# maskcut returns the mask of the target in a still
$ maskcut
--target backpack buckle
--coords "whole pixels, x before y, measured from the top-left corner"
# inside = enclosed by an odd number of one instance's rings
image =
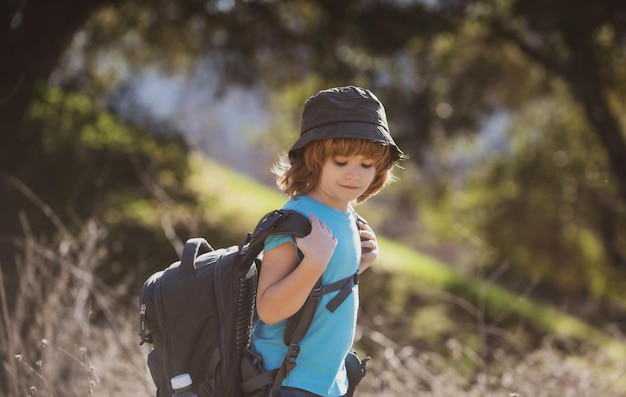
[[[318,299],[322,296],[324,295],[324,286],[320,286],[312,289],[310,294],[309,297],[311,299]]]
[[[287,361],[292,364],[295,364],[295,362],[300,352],[300,347],[299,343],[291,343],[288,347],[287,357]]]
[[[240,255],[244,255],[247,250],[247,245],[251,240],[252,235],[251,233],[247,233],[246,236],[244,236],[238,246]]]

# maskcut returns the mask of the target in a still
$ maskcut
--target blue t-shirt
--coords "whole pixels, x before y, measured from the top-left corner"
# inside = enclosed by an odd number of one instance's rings
[[[347,393],[348,384],[344,361],[346,355],[352,347],[356,324],[359,301],[358,296],[358,286],[355,285],[352,292],[333,314],[325,306],[338,292],[334,292],[324,295],[319,303],[311,325],[300,345],[300,353],[296,360],[297,364],[281,385],[303,389],[322,396],[338,397]],[[297,211],[308,218],[310,213],[314,214],[331,229],[338,242],[330,261],[322,276],[322,284],[326,285],[354,274],[358,271],[361,253],[361,244],[355,218],[352,212],[342,212],[304,195],[295,197],[288,201],[283,208]],[[265,369],[270,370],[280,367],[288,348],[283,341],[283,333],[287,320],[271,325],[259,320],[253,332],[253,349],[263,357]],[[295,241],[291,235],[270,236],[265,242],[265,252],[286,242],[292,242],[296,250]]]

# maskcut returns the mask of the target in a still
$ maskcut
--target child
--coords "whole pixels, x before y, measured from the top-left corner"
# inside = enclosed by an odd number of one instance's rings
[[[390,136],[384,108],[377,98],[369,90],[350,86],[321,91],[307,100],[303,111],[300,137],[275,168],[278,184],[290,198],[283,208],[298,211],[311,219],[312,232],[301,239],[285,235],[269,237],[266,241],[257,294],[257,309],[260,319],[254,330],[254,350],[263,357],[266,371],[280,367],[287,351],[283,336],[286,320],[300,309],[320,276],[324,286],[363,271],[374,262],[378,254],[377,238],[370,226],[363,222],[357,222],[352,206],[376,194],[392,179],[391,169],[404,155]],[[354,285],[346,297],[333,312],[325,307],[338,292],[322,296],[307,334],[300,344],[300,350],[295,367],[283,381],[279,397],[317,396],[344,397],[348,388],[344,359],[353,343],[358,307],[358,286]]]

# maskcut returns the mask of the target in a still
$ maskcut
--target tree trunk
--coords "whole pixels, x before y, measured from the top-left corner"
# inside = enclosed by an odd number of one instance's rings
[[[28,107],[37,94],[38,84],[45,83],[55,68],[74,35],[87,19],[105,0],[32,0],[28,1],[2,1],[0,5],[0,53],[2,57],[0,64],[0,221],[0,262],[6,286],[16,286],[17,256],[18,248],[13,242],[23,236],[18,215],[32,208],[24,196],[8,181],[15,180],[23,181],[47,177],[45,169],[41,169],[41,132],[28,127]],[[11,290],[6,294],[11,306]],[[0,384],[6,384],[1,375]],[[0,356],[0,363],[5,358]]]
[[[18,176],[21,169],[28,165],[32,154],[36,152],[40,145],[40,134],[23,128],[27,109],[36,92],[37,83],[46,81],[58,63],[60,58],[76,32],[92,12],[105,3],[105,0],[33,0],[5,2],[0,7],[0,54],[4,54],[0,65],[0,170]]]
[[[598,137],[605,148],[607,153],[609,162],[613,170],[616,180],[616,184],[618,188],[618,194],[621,200],[626,204],[626,143],[622,132],[604,97],[597,86],[587,84],[583,81],[570,81],[570,84],[573,88],[576,96],[585,109],[589,122],[593,126],[593,130]]]

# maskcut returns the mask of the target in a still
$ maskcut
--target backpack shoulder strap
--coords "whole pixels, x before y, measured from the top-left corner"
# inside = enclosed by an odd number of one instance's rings
[[[300,343],[308,331],[310,326],[319,301],[322,296],[329,293],[339,291],[339,292],[325,307],[332,313],[347,298],[352,291],[353,287],[360,281],[358,272],[352,275],[327,285],[321,285],[321,278],[317,281],[314,287],[302,306],[299,311],[288,319],[283,336],[284,342],[288,349],[286,354],[273,382],[272,389],[273,396],[277,396],[283,380],[296,365],[296,360],[300,352]]]
[[[283,336],[284,341],[287,346],[287,352],[280,366],[272,384],[272,391],[271,396],[275,397],[279,395],[279,391],[283,381],[289,373],[296,365],[296,360],[300,352],[300,342],[307,333],[312,321],[317,305],[319,296],[313,299],[310,294],[303,305],[297,313],[288,319]],[[314,291],[321,287],[321,278],[315,283]]]
[[[254,230],[240,245],[240,255],[245,255],[242,262],[245,263],[254,260],[263,249],[266,238],[272,235],[283,234],[288,234],[300,237],[306,236],[310,233],[311,229],[310,221],[303,215],[295,211],[279,209],[269,212],[259,221]]]

